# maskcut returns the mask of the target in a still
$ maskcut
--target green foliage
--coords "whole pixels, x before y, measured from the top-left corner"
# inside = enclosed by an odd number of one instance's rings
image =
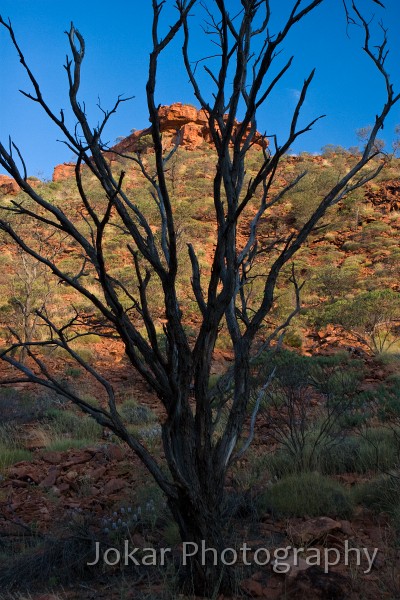
[[[68,376],[74,378],[79,378],[83,373],[82,369],[80,368],[71,366],[66,368],[65,371],[66,376]]]
[[[301,334],[293,330],[288,329],[285,334],[283,340],[286,345],[292,348],[301,348],[303,343],[303,340]]]
[[[324,475],[332,475],[350,472],[358,472],[356,466],[359,449],[358,439],[354,436],[342,438],[339,443],[327,444],[322,444],[315,449],[311,435],[306,441],[304,450],[304,454],[307,458],[306,462],[309,468],[319,472]],[[278,479],[291,474],[302,472],[301,466],[300,469],[298,461],[294,461],[292,456],[286,448],[282,447],[269,456],[267,463],[268,469],[272,476]]]
[[[33,458],[32,453],[28,451],[20,448],[10,448],[0,443],[0,472],[4,472],[8,467],[22,461],[28,461]]]
[[[149,134],[145,135],[142,135],[138,140],[136,143],[136,151],[139,152],[145,152],[148,150],[152,149],[154,145],[152,136]]]
[[[148,424],[154,422],[156,418],[153,412],[147,406],[138,404],[134,399],[128,399],[122,403],[118,410],[124,421],[132,425],[139,425]]]
[[[49,433],[52,438],[70,441],[75,440],[86,440],[87,445],[101,438],[102,430],[100,426],[94,419],[87,415],[78,414],[72,411],[54,408],[47,411],[46,416],[48,420]]]
[[[19,538],[17,547],[20,552],[9,552],[6,557],[1,557],[0,588],[4,591],[12,589],[18,589],[18,595],[6,594],[3,598],[32,598],[30,591],[39,587],[48,590],[62,583],[70,583],[75,580],[81,582],[84,577],[88,575],[88,568],[86,564],[93,555],[93,537],[82,531],[69,533],[71,529],[71,521],[68,526],[64,523],[65,532],[62,536],[38,535],[25,536],[25,539]],[[62,598],[57,593],[57,598]]]
[[[398,446],[400,446],[400,374],[394,373],[386,379],[384,383],[377,388],[376,395],[378,411],[378,416],[382,422],[387,426],[390,426],[393,433],[397,438]]]
[[[318,292],[332,300],[340,298],[354,289],[357,285],[357,281],[359,274],[359,269],[355,266],[336,266],[332,265],[316,270],[316,274],[314,282],[314,286]]]
[[[378,513],[383,512],[387,512],[392,515],[398,515],[400,508],[400,478],[396,475],[383,475],[373,480],[357,486],[354,491],[354,498],[355,502],[363,505],[373,510]]]
[[[318,168],[311,160],[310,162],[308,173],[289,194],[288,197],[292,206],[291,214],[295,219],[298,227],[304,224],[321,201],[321,196],[327,193],[330,188],[337,182],[337,174],[336,169]],[[299,165],[302,171],[304,170],[304,165]]]
[[[17,426],[10,423],[11,424],[4,424],[0,426],[0,472],[2,472],[10,466],[18,462],[31,460],[33,457],[31,453],[24,448],[23,441],[21,437],[21,433]]]
[[[360,389],[362,374],[359,361],[349,360],[348,356],[343,354],[331,357],[306,357],[283,351],[269,354],[259,366],[254,381],[254,398],[259,392],[260,386],[274,374],[266,390],[259,417],[264,421],[269,437],[276,443],[283,453],[278,459],[284,462],[276,469],[287,469],[287,455],[291,457],[291,471],[310,470],[317,467],[322,450],[329,449],[341,442],[347,429],[354,423],[367,417],[366,405],[367,399]],[[320,406],[314,410],[311,400],[317,395],[320,399]]]
[[[322,516],[341,517],[349,517],[353,510],[351,498],[345,489],[338,483],[315,472],[303,472],[286,476],[266,490],[260,500],[261,508],[278,516],[301,517],[307,516],[312,517]]]
[[[54,439],[51,443],[46,446],[45,451],[48,452],[63,452],[67,451],[71,449],[80,449],[88,447],[93,444],[93,440],[85,438],[61,438],[57,439]]]
[[[353,472],[361,474],[372,472],[386,471],[396,467],[399,461],[399,441],[396,433],[388,429],[380,427],[366,428],[361,429],[360,435],[346,437],[340,445],[335,446],[328,451],[321,452],[319,459],[319,464],[321,471],[326,474],[337,474],[349,472]]]
[[[359,472],[367,472],[372,470],[384,472],[394,468],[399,465],[400,451],[400,443],[399,430],[382,427],[368,427],[361,430],[358,464],[356,470]]]
[[[364,292],[351,299],[338,301],[330,305],[325,306],[319,320],[321,324],[333,323],[339,325],[352,332],[368,346],[373,353],[380,353],[390,348],[398,337],[395,324],[400,314],[400,294],[389,289]]]
[[[344,242],[342,246],[342,249],[349,252],[354,252],[360,249],[362,246],[360,242],[353,240],[349,240],[345,242]]]

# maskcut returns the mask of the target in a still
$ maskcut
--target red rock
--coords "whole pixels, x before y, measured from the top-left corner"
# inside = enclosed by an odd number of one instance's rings
[[[55,485],[58,475],[59,477],[60,472],[60,468],[55,466],[51,466],[47,475],[40,483],[40,487],[52,487]]]
[[[60,484],[55,488],[59,491],[59,493],[63,494],[67,492],[70,488],[70,487],[69,483],[65,482],[64,482]]]
[[[85,451],[83,451],[69,457],[68,461],[63,464],[63,467],[66,468],[77,465],[85,463],[91,460],[93,456],[93,454],[89,452]]]
[[[18,185],[15,180],[7,175],[0,174],[0,194],[3,195],[17,195],[20,191],[20,189]]]
[[[28,483],[30,482],[17,480],[13,480],[9,482],[8,482],[12,487],[19,488],[25,488],[30,486],[32,484]]]
[[[104,494],[108,495],[117,492],[121,490],[127,486],[127,482],[121,479],[119,479],[113,478],[106,483],[103,489],[104,493]]]
[[[240,587],[245,594],[252,597],[258,597],[267,600],[278,600],[282,598],[282,586],[283,580],[281,576],[265,570],[263,571],[258,571],[253,574],[251,578],[246,579],[241,582]]]
[[[343,533],[349,538],[354,536],[354,531],[352,526],[350,522],[346,520],[341,520],[340,522]]]
[[[311,564],[310,566],[305,560],[298,556],[297,556],[295,561],[294,555],[290,555],[288,559],[283,562],[285,562],[285,566],[288,565],[289,569],[286,574],[286,576],[290,581],[296,578],[300,572],[304,571],[310,568]]]
[[[340,482],[345,484],[349,486],[353,486],[359,483],[360,481],[360,477],[358,474],[344,473],[342,474],[341,474],[336,477]]]
[[[319,518],[310,519],[290,529],[290,534],[295,545],[300,546],[319,540],[334,531],[341,530],[342,528],[341,523],[328,517],[317,517]]]
[[[175,103],[169,106],[161,106],[159,110],[159,115],[161,127],[161,130],[170,129],[177,129],[190,122],[197,122],[198,111],[194,106],[184,105],[181,103]],[[203,111],[202,116],[202,122],[204,123],[205,115]]]
[[[192,106],[179,103],[175,103],[169,106],[161,106],[159,110],[160,124],[160,129],[163,136],[163,143],[164,147],[173,146],[177,140],[177,132],[180,132],[179,144],[190,150],[195,149],[205,143],[209,145],[212,141],[212,137],[208,125],[208,119],[206,113],[202,110],[198,110]],[[136,131],[113,147],[116,152],[123,153],[135,152],[140,149],[145,153],[149,149],[142,149],[139,142],[146,136],[151,136],[151,129],[147,128],[139,131]],[[261,148],[268,143],[260,134],[257,134],[254,141],[255,147]],[[113,155],[109,153],[108,156],[112,161]],[[151,150],[151,140],[150,141],[149,147]]]
[[[241,582],[240,586],[243,592],[251,597],[264,597],[264,590],[263,585],[259,582],[252,579],[246,579]]]
[[[57,465],[61,463],[62,461],[62,453],[60,452],[46,452],[41,455],[41,457],[44,461],[53,465]]]
[[[329,599],[334,600],[343,600],[350,597],[351,584],[349,578],[333,571],[326,573],[319,566],[311,566],[311,567],[298,573],[297,577],[288,585],[288,597],[297,600],[309,599],[316,600],[318,599],[323,600]]]
[[[40,482],[41,476],[37,468],[33,465],[25,462],[21,462],[16,464],[9,469],[8,473],[11,478],[19,479],[20,480],[31,481],[37,484]]]
[[[75,176],[75,163],[69,162],[70,163],[65,163],[58,165],[54,168],[52,180],[55,182],[63,181],[70,178]]]
[[[104,466],[101,466],[97,468],[90,472],[90,476],[93,482],[96,482],[103,477],[107,470],[108,469]]]
[[[381,182],[379,189],[367,189],[365,195],[368,200],[374,205],[384,208],[386,212],[397,211],[400,209],[400,203],[399,198],[400,186],[398,180],[392,180]]]
[[[118,446],[114,444],[110,444],[107,448],[107,449],[106,453],[109,459],[112,460],[120,461],[123,459],[124,455],[122,449]]]

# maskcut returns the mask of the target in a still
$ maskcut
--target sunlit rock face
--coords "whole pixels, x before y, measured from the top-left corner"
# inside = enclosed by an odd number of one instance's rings
[[[0,175],[0,195],[16,195],[19,193],[20,189],[18,185],[14,179],[6,175]]]

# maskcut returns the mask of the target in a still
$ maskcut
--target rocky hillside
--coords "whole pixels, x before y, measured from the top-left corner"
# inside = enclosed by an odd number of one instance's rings
[[[302,311],[291,324],[278,346],[260,356],[252,374],[254,392],[273,366],[277,375],[258,415],[254,441],[248,453],[230,471],[227,487],[231,545],[245,542],[252,548],[318,547],[336,549],[343,554],[347,546],[379,551],[372,566],[338,563],[327,574],[322,567],[306,565],[303,553],[296,567],[290,555],[288,572],[276,573],[270,566],[238,569],[238,596],[279,600],[290,598],[391,599],[400,597],[399,558],[400,505],[399,500],[400,380],[399,303],[400,281],[400,199],[399,160],[394,160],[375,180],[334,207],[295,257],[295,270],[302,287]],[[37,600],[115,600],[177,597],[165,569],[118,567],[86,568],[94,541],[121,549],[126,536],[138,547],[173,547],[172,561],[179,561],[180,535],[161,495],[138,460],[115,437],[55,395],[17,381],[0,393],[0,589],[18,593],[25,587],[27,596],[4,596]],[[208,277],[216,237],[212,189],[215,158],[205,115],[193,107],[177,104],[159,109],[165,149],[180,141],[167,175],[179,237],[177,294],[188,336],[194,343],[200,320],[192,295],[186,242],[192,242],[197,252],[203,281]],[[74,349],[114,386],[118,409],[128,428],[163,465],[161,425],[165,416],[159,401],[130,365],[120,341],[92,334],[74,340]],[[84,320],[75,326],[80,333],[85,318],[93,316],[93,308],[67,286],[48,281],[47,274],[21,255],[6,236],[0,234],[0,346],[10,343],[10,327],[21,332],[21,306],[40,306],[45,296],[47,312],[66,322],[79,310]],[[309,175],[266,214],[259,227],[260,248],[267,248],[299,230],[318,199],[357,158],[348,152],[283,157],[271,193],[275,193],[305,170]],[[147,168],[154,166],[149,129],[135,132],[117,144],[110,155],[112,169],[125,171],[124,188],[148,219],[156,236],[160,217],[137,165],[126,157],[139,151]],[[56,166],[52,183],[29,179],[49,202],[61,207],[85,235],[90,235],[75,184],[73,163]],[[103,387],[72,359],[55,349],[44,348],[43,361],[52,374],[95,406],[106,406]],[[136,294],[137,288],[127,236],[112,213],[103,248],[110,273]],[[82,251],[72,242],[29,227],[29,223],[19,223],[26,236],[55,259],[62,270],[82,277]],[[294,310],[290,267],[278,279],[276,300],[261,337]],[[232,365],[232,349],[223,323],[214,356],[210,386]],[[161,291],[151,279],[149,298],[160,348],[165,338]],[[88,168],[81,174],[88,194],[100,213],[108,202]],[[25,198],[12,178],[0,175],[0,193],[4,207]],[[274,254],[266,250],[250,294],[255,303]],[[256,200],[240,218],[237,245],[243,244],[257,206]],[[259,144],[248,153],[246,181],[254,176],[262,158]],[[85,285],[100,294],[96,273],[84,264]],[[12,376],[12,368],[0,362],[1,376]],[[28,296],[26,290],[32,272],[36,275]],[[374,340],[386,344],[380,349],[373,346]]]

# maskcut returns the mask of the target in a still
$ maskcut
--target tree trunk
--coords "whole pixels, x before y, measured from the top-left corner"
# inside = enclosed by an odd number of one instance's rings
[[[224,509],[224,490],[226,469],[215,463],[212,457],[212,449],[208,453],[196,447],[195,433],[183,417],[177,425],[181,432],[180,444],[175,444],[179,437],[173,436],[174,445],[164,444],[165,455],[175,482],[176,495],[168,497],[169,507],[178,526],[183,545],[182,566],[182,587],[184,592],[211,598],[219,590],[226,592],[231,591],[230,576],[226,567],[221,562],[220,557],[224,547],[225,518]],[[172,439],[166,434],[163,441]],[[187,561],[183,560],[187,547]],[[206,553],[203,548],[212,548]]]
[[[171,511],[179,527],[181,538],[183,543],[182,554],[182,592],[189,594],[194,594],[208,598],[213,598],[219,591],[228,594],[233,590],[232,567],[224,565],[221,559],[221,554],[226,546],[224,538],[223,492],[222,488],[213,499],[202,496],[193,497],[193,493],[185,490],[180,493],[178,500],[168,501]]]

